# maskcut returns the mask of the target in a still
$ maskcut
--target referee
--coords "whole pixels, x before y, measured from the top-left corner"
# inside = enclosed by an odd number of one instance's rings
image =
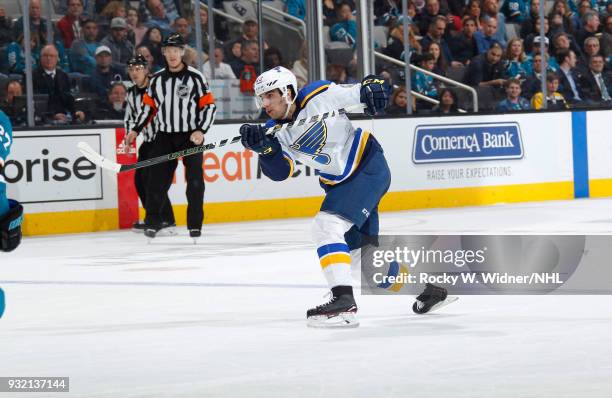
[[[128,91],[126,100],[127,104],[124,122],[126,131],[130,132],[133,128],[136,119],[143,107],[143,95],[145,94],[149,84],[149,68],[146,60],[142,55],[138,55],[128,60],[127,65],[128,73],[131,80],[134,84]],[[162,218],[162,228],[166,231],[170,232],[176,224],[171,203],[168,197],[167,192],[171,184],[170,180],[168,184],[162,191],[163,201],[161,214]],[[136,190],[142,204],[146,209],[146,189],[150,174],[150,168],[140,168],[135,170],[134,178]],[[151,158],[150,153],[152,148],[155,135],[152,125],[148,125],[142,131],[143,141],[138,150],[138,162]],[[137,221],[133,225],[134,232],[143,232],[145,228],[144,222]],[[136,138],[136,133],[132,132],[126,137],[126,141],[131,144]]]
[[[162,50],[167,66],[152,77],[150,86],[143,97],[143,109],[138,116],[132,131],[137,134],[142,132],[145,126],[153,120],[153,129],[157,132],[149,156],[154,157],[202,145],[204,141],[204,135],[213,123],[216,110],[213,96],[203,75],[197,69],[187,66],[183,61],[185,41],[179,34],[173,34],[162,42]],[[187,227],[192,238],[200,238],[204,214],[203,209],[204,186],[203,173],[203,153],[183,157],[183,161],[186,171],[187,188],[186,193],[188,203],[187,212]],[[162,206],[164,202],[162,192],[172,178],[177,160],[156,165],[151,167],[146,199],[145,235],[152,239],[162,227]]]

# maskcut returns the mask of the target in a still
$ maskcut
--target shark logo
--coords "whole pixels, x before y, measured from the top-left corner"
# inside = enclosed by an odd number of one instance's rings
[[[327,127],[325,122],[316,122],[301,136],[291,145],[291,148],[299,152],[307,155],[311,157],[318,163],[325,165],[329,164],[331,160],[330,156],[324,153],[321,153],[322,148],[324,147],[327,139]]]

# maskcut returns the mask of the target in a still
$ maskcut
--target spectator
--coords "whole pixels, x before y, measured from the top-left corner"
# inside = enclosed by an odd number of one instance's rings
[[[259,42],[259,27],[257,22],[253,20],[246,20],[242,26],[242,36],[235,41],[240,41],[243,46],[245,41],[252,41]],[[268,44],[264,39],[264,50],[268,49]]]
[[[405,61],[404,53],[403,34],[403,21],[398,20],[396,25],[390,32],[388,45],[383,51],[384,54],[402,61]],[[409,47],[410,53],[421,53],[422,48],[421,45],[416,38],[413,32],[414,25],[409,25]]]
[[[166,13],[166,9],[162,0],[146,0],[146,4],[147,8],[150,13],[150,17],[147,23],[148,28],[155,27],[161,30],[164,35],[169,35],[172,31],[172,25],[174,21],[179,15],[172,16]]]
[[[343,65],[335,64],[329,64],[327,67],[327,79],[337,84],[355,84],[359,82],[349,75],[347,68]]]
[[[601,40],[602,53],[605,58],[609,57],[612,53],[612,12],[606,16],[604,21],[605,23],[603,30],[602,36],[600,42]],[[612,5],[612,2],[607,3]]]
[[[214,48],[214,58],[210,58],[203,66],[203,70],[204,74],[207,79],[212,79],[211,66],[211,61],[214,62],[215,79],[237,79],[230,65],[223,62],[224,56],[224,51],[219,47]]]
[[[331,26],[336,23],[337,14],[336,13],[335,1],[333,0],[323,0],[323,22],[325,26]]]
[[[572,14],[565,0],[555,0],[551,11],[549,14],[549,20],[553,26],[552,21],[555,15],[561,15],[561,29],[558,31],[563,31],[569,34],[573,34],[576,30],[576,26],[575,22],[572,18]],[[554,32],[554,34],[558,32]]]
[[[446,76],[447,63],[443,54],[441,48],[439,44],[435,42],[431,42],[428,48],[425,49],[425,52],[432,54],[434,57],[434,67],[433,72],[439,75]]]
[[[87,20],[82,23],[83,29],[83,39],[78,39],[73,42],[70,53],[72,69],[75,72],[91,75],[96,66],[95,51],[101,44],[97,41],[98,31],[98,27],[96,22],[92,20]]]
[[[142,55],[145,59],[146,60],[148,65],[151,72],[151,73],[155,73],[161,70],[161,66],[156,64],[153,56],[148,46],[146,45],[141,45],[136,48],[136,54],[138,55]]]
[[[240,59],[242,55],[242,42],[240,41],[233,41],[226,49],[227,59],[229,64],[230,64]]]
[[[2,6],[0,6],[0,48],[5,46],[12,41],[13,34],[13,30],[11,18],[6,16],[5,8]]]
[[[58,62],[58,52],[54,45],[47,45],[42,48],[41,53],[40,66],[32,74],[34,94],[45,94],[49,95],[48,110],[51,115],[50,120],[56,123],[69,123],[74,115],[74,118],[80,121],[84,121],[85,117],[84,113],[80,111],[75,112],[74,103],[74,99],[70,92],[70,83],[67,74],[62,70],[57,68]]]
[[[497,111],[503,112],[527,110],[531,109],[529,101],[521,96],[521,85],[519,79],[508,79],[505,84],[506,98],[497,104]]]
[[[146,26],[141,23],[140,18],[138,12],[135,8],[129,8],[127,11],[127,21],[129,33],[128,34],[128,38],[132,43],[135,46],[141,43],[144,37],[147,30]]]
[[[165,65],[165,61],[161,49],[162,39],[163,41],[162,31],[158,28],[154,27],[148,29],[143,40],[139,46],[144,45],[148,47],[154,59],[156,65],[160,66]]]
[[[400,86],[395,89],[390,97],[389,106],[386,111],[386,114],[391,115],[407,115],[407,106],[408,102],[407,97],[407,92],[405,86]]]
[[[552,41],[553,45],[552,50],[552,54],[556,56],[560,50],[573,50],[576,54],[580,54],[581,50],[575,46],[575,44],[567,33],[561,32],[554,36]]]
[[[485,17],[482,23],[483,29],[482,31],[477,31],[474,35],[476,42],[478,50],[478,54],[482,54],[486,52],[490,47],[492,43],[498,42],[495,38],[496,33],[498,29],[498,21],[496,17]]]
[[[532,71],[527,77],[525,81],[522,86],[522,90],[525,98],[532,98],[536,92],[540,91],[541,87],[542,60],[542,55],[538,53],[539,54],[534,54],[530,62],[531,67]],[[549,73],[555,71],[551,68],[546,69]]]
[[[523,0],[506,0],[503,4],[500,11],[505,17],[507,23],[514,23],[518,24],[522,23],[525,18],[528,14],[527,3]]]
[[[596,36],[592,36],[587,38],[584,43],[584,52],[582,56],[578,60],[577,67],[582,73],[586,73],[588,71],[591,57],[595,55],[601,54],[600,49],[600,44],[599,40]]]
[[[505,18],[502,13],[498,12],[499,8],[497,0],[483,0],[483,13],[482,18],[485,23],[487,17],[497,19],[497,30],[493,37],[495,40],[501,44],[502,48],[506,48],[506,39]]]
[[[446,29],[446,25],[447,19],[445,15],[441,14],[440,9],[440,4],[439,0],[425,0],[425,9],[421,13],[416,15],[415,22],[418,27],[420,34],[424,36],[428,33],[431,25],[435,18],[439,16],[445,20],[445,24],[444,28]]]
[[[115,0],[117,1],[112,1],[105,6],[103,10],[99,14],[99,16],[104,17],[106,21],[112,21],[113,18],[127,18],[127,12],[126,7],[123,1]]]
[[[511,78],[518,79],[524,79],[531,73],[530,64],[524,51],[522,40],[519,38],[514,38],[509,41],[506,51],[506,59],[504,62],[506,75]]]
[[[303,88],[307,83],[308,81],[308,51],[307,42],[305,41],[301,45],[299,57],[293,64],[291,71],[296,76],[298,88],[299,89]]]
[[[521,25],[520,33],[520,37],[524,39],[530,34],[534,32],[535,28],[535,24],[539,17],[539,0],[531,0],[529,10],[529,14],[525,16]]]
[[[452,89],[448,88],[444,88],[440,90],[439,99],[439,103],[432,109],[432,113],[445,114],[453,114],[458,113],[458,101],[456,93]]]
[[[607,106],[612,106],[612,100],[611,96],[612,92],[612,80],[609,75],[603,74],[604,66],[604,57],[600,54],[594,54],[590,59],[588,69],[586,72],[581,75],[580,85],[582,92],[582,97],[586,100],[590,101],[593,105],[601,104]]]
[[[94,113],[94,119],[99,120],[123,120],[125,115],[126,99],[127,91],[123,83],[119,82],[114,82],[110,88],[106,97],[101,97]]]
[[[548,110],[561,110],[569,108],[562,94],[557,91],[559,84],[559,76],[555,73],[547,74],[546,83],[546,88],[547,92],[546,101]],[[544,98],[543,92],[539,91],[531,99],[531,107],[535,110],[539,110],[543,108]]]
[[[16,80],[10,80],[6,86],[5,100],[0,101],[0,109],[10,118],[13,125],[22,125],[26,123],[26,108],[21,109],[17,109],[17,104],[15,104],[15,96],[23,96],[23,90],[22,86],[20,82]]]
[[[190,27],[189,23],[187,19],[183,17],[179,17],[174,21],[173,26],[173,31],[181,36],[187,44],[195,48],[195,37],[193,43],[190,42],[191,39],[190,34]]]
[[[271,69],[278,66],[284,66],[282,55],[279,49],[275,47],[271,47],[264,51],[264,65],[266,70]]]
[[[417,71],[412,74],[411,85],[412,83],[412,90],[431,98],[438,98],[438,90],[433,77],[420,71]],[[428,71],[433,71],[435,64],[434,56],[429,53],[425,53],[420,58],[420,67]],[[432,103],[416,99],[416,106],[417,110],[426,109],[432,109]]]
[[[560,65],[559,76],[559,91],[570,104],[575,104],[581,102],[579,82],[580,78],[580,73],[576,70],[577,58],[574,52],[570,50],[561,50],[557,55],[557,59]]]
[[[544,52],[546,56],[547,65],[547,69],[555,72],[559,70],[559,65],[555,57],[548,57],[549,51],[549,41],[546,36],[544,39]],[[534,39],[532,48],[533,52],[531,56],[528,57],[529,68],[533,69],[532,63],[532,59],[536,54],[540,54],[540,37],[536,36]]]
[[[6,56],[7,58],[6,63],[8,67],[8,72],[12,74],[25,74],[25,51],[24,34],[20,33],[18,36],[16,41],[9,44],[6,49]],[[32,34],[30,45],[32,56],[32,69],[37,69],[40,58],[40,39],[38,34]]]
[[[179,11],[177,8],[175,0],[160,0],[163,7],[164,13],[171,24],[175,19],[179,17]],[[153,18],[153,13],[149,10],[153,7],[158,8],[158,15],[159,13],[159,7],[156,1],[149,4],[149,0],[139,1],[139,14],[142,18],[143,21],[147,21]]]
[[[67,14],[57,22],[57,27],[63,42],[64,48],[71,48],[72,44],[75,39],[82,39],[82,22],[84,21],[83,12],[83,4],[82,0],[69,0]]]
[[[534,30],[532,33],[528,34],[524,41],[524,48],[529,52],[533,51],[533,43],[536,37],[540,37],[540,19],[537,19],[534,26]],[[550,33],[548,17],[544,17],[543,22],[544,20],[544,29],[545,37],[550,38],[551,34]]]
[[[253,87],[257,76],[261,73],[259,69],[259,44],[255,41],[247,41],[242,44],[242,54],[241,58],[231,63],[230,64],[234,73],[241,82],[241,92],[254,92]]]
[[[291,15],[302,20],[305,20],[306,10],[305,0],[285,0],[286,4],[287,12]]]
[[[337,11],[337,21],[330,29],[330,36],[331,40],[346,43],[354,48],[356,47],[357,31],[357,24],[353,17],[351,8],[349,4],[345,2],[338,4]]]
[[[505,73],[501,61],[503,50],[499,43],[493,43],[487,52],[476,56],[470,63],[467,69],[464,79],[465,83],[471,86],[483,86],[502,87],[505,82]]]
[[[30,30],[31,34],[38,34],[41,39],[46,38],[47,30],[47,20],[41,17],[41,5],[40,0],[30,0],[29,10],[30,24]],[[16,31],[14,36],[17,36],[21,33],[23,33],[23,15],[15,22],[14,26]]]
[[[480,2],[480,0],[470,0],[467,5],[464,14],[464,18],[469,17],[473,18],[476,24],[477,31],[480,31],[482,29],[481,22],[481,16],[482,12]],[[539,0],[532,0],[537,1]]]
[[[198,53],[196,49],[187,45],[183,48],[185,49],[183,57],[183,62],[188,66],[194,67],[194,68],[198,69]],[[206,62],[208,59],[208,55],[204,53],[200,54],[202,55],[203,62]]]
[[[582,23],[582,28],[577,32],[576,37],[579,46],[583,46],[586,39],[595,35],[599,29],[600,21],[599,17],[597,13],[593,11],[588,11],[584,13],[581,19]]]
[[[443,37],[446,27],[446,18],[441,16],[436,16],[432,21],[429,27],[428,32],[426,36],[422,38],[421,43],[422,48],[428,48],[431,42],[435,42],[439,44],[442,50],[442,53],[445,58],[450,64],[452,66],[460,66],[461,64],[453,60],[450,50],[446,41]]]
[[[464,17],[462,33],[449,39],[449,48],[454,60],[463,64],[467,64],[474,57],[478,54],[478,48],[476,40],[474,36],[476,32],[477,26],[476,20],[472,16]]]
[[[101,41],[101,45],[107,46],[111,51],[115,66],[125,71],[127,60],[133,56],[134,50],[133,44],[127,40],[127,24],[124,18],[114,18],[111,22],[110,29],[111,27],[111,32]]]
[[[97,94],[98,98],[106,98],[108,91],[114,82],[121,81],[125,79],[124,70],[125,69],[114,66],[112,60],[112,50],[106,46],[102,45],[96,49],[95,55],[96,63],[96,67],[91,76],[90,83],[90,91]]]

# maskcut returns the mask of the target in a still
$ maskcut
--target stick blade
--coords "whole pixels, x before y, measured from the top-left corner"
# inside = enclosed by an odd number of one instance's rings
[[[78,142],[77,146],[81,153],[91,162],[99,167],[116,172],[120,172],[120,165],[109,161],[99,154],[88,144],[84,142]]]

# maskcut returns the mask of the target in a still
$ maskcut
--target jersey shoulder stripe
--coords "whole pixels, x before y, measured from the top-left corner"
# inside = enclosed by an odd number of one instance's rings
[[[304,109],[308,102],[317,95],[327,90],[332,82],[327,80],[318,80],[320,81],[315,81],[308,84],[300,90],[297,97],[297,101],[300,109]]]

